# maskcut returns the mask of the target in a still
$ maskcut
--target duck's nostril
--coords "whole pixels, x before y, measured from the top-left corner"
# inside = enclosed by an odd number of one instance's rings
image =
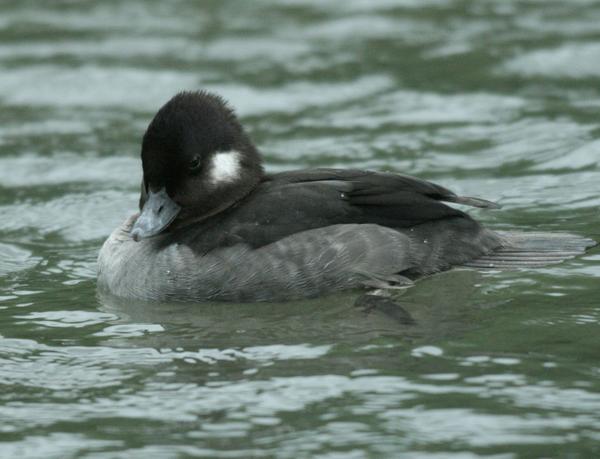
[[[158,209],[157,213],[160,214],[164,208],[164,205],[161,205]]]

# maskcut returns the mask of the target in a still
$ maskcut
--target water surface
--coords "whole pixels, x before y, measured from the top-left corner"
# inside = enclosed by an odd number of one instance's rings
[[[500,201],[504,210],[472,213],[493,228],[571,231],[599,239],[600,79],[600,3],[589,0],[470,0],[352,0],[340,3],[305,0],[269,1],[17,1],[0,3],[0,385],[0,456],[28,458],[206,457],[357,458],[595,457],[600,453],[599,250],[559,266],[519,272],[452,271],[421,281],[398,298],[417,323],[411,327],[384,310],[368,313],[353,306],[355,293],[287,304],[239,305],[152,305],[118,301],[96,295],[95,262],[99,246],[115,226],[136,208],[140,178],[139,145],[144,130],[156,109],[178,90],[207,88],[231,100],[272,170],[322,166],[396,170],[434,180],[461,193]]]

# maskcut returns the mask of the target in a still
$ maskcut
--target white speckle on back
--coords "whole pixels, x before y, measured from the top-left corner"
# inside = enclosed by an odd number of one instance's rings
[[[241,165],[240,164],[240,153],[232,149],[231,151],[219,152],[214,155],[212,159],[209,175],[210,184],[216,185],[224,183],[230,183],[234,181],[239,177]]]

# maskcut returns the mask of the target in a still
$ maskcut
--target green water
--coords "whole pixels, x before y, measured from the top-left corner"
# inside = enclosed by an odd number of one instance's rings
[[[353,306],[354,293],[284,305],[155,305],[122,303],[96,295],[95,260],[102,241],[137,206],[140,138],[154,111],[178,90],[200,88],[217,91],[233,103],[272,170],[319,166],[398,170],[430,179],[462,193],[500,201],[503,210],[473,214],[494,228],[570,231],[600,239],[600,2],[581,0],[353,0],[335,3],[315,0],[259,1],[10,1],[0,2],[0,457],[5,458],[351,458],[590,458],[600,456],[600,251],[545,269],[517,272],[453,271],[421,281],[399,298],[417,322],[410,327],[384,311],[367,313]]]

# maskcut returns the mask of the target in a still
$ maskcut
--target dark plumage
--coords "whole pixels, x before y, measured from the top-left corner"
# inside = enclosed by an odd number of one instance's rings
[[[185,92],[177,95],[161,108],[149,125],[142,144],[142,162],[144,173],[140,203],[141,215],[132,217],[107,240],[99,256],[99,284],[120,296],[159,300],[233,300],[238,301],[277,300],[314,296],[338,290],[363,286],[387,288],[410,283],[410,279],[465,264],[481,267],[507,267],[541,265],[571,257],[584,251],[594,241],[570,235],[503,235],[484,228],[467,214],[446,204],[451,203],[497,209],[497,204],[477,198],[461,197],[438,185],[406,175],[356,170],[322,169],[293,171],[276,174],[264,174],[260,156],[232,111],[220,97],[204,92]]]

